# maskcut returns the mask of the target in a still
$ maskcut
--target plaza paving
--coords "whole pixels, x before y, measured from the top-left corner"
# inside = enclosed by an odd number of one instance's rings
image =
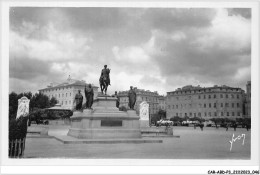
[[[162,137],[157,139],[163,140],[163,143],[149,143],[133,144],[135,143],[128,144],[124,143],[116,144],[64,144],[53,138],[43,137],[27,137],[24,158],[62,158],[103,159],[243,159],[247,160],[250,159],[251,139],[251,132],[243,128],[239,128],[235,131],[231,128],[227,131],[223,128],[204,127],[204,131],[202,131],[198,128],[194,129],[193,127],[174,127],[174,135],[179,135],[181,138],[171,137]],[[50,126],[49,134],[56,135],[54,134],[62,135],[66,134],[69,129],[65,126]],[[242,145],[244,139],[236,140],[233,144],[231,152],[229,142],[232,138],[234,132],[235,137],[245,133],[244,145]],[[37,127],[33,126],[28,130],[37,130]],[[154,139],[154,137],[152,138],[145,137],[145,139]]]

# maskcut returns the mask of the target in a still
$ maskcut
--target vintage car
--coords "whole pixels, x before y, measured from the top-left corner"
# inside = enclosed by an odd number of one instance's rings
[[[171,121],[168,119],[162,119],[158,121],[157,122],[157,126],[173,126],[173,121]]]

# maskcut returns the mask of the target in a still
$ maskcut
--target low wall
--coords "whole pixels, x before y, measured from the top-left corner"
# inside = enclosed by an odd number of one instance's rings
[[[49,120],[49,125],[70,125],[71,123],[70,119],[62,119],[58,120]]]

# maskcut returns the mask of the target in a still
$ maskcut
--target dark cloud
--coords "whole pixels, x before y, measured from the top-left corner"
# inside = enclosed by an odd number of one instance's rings
[[[84,30],[95,30],[114,29],[124,27],[127,22],[127,17],[125,13],[121,10],[118,8],[63,8],[62,11],[66,16],[70,22],[70,25],[76,28],[78,28]]]
[[[192,27],[199,27],[197,28],[207,27],[211,25],[212,20],[216,14],[216,10],[214,9],[203,9],[199,8],[183,9],[171,8],[169,9],[165,8],[163,9],[158,8],[154,9],[148,9],[144,15],[143,14],[143,18],[144,22],[148,23],[155,29],[160,29],[166,31],[179,30],[183,28]]]
[[[167,88],[176,86],[179,82],[188,83],[184,80],[193,79],[206,84],[210,82],[217,84],[226,84],[234,80],[240,69],[247,69],[251,63],[251,45],[247,45],[247,28],[242,28],[240,33],[239,27],[250,24],[250,20],[241,19],[238,15],[251,19],[251,9],[228,9],[229,15],[233,15],[237,19],[235,24],[237,33],[233,31],[230,23],[234,18],[226,18],[226,10],[218,17],[218,9],[204,8],[104,8],[75,7],[71,8],[37,7],[11,7],[10,12],[10,28],[17,38],[13,42],[15,47],[10,47],[10,77],[13,83],[17,80],[26,82],[34,81],[34,87],[41,83],[37,78],[45,78],[44,82],[61,81],[66,77],[61,74],[64,68],[68,73],[72,72],[78,76],[83,75],[95,77],[94,72],[98,72],[107,63],[115,74],[122,72],[141,78],[140,83],[145,87],[152,86],[157,87],[161,82],[155,75],[161,76],[166,82]],[[250,77],[245,75],[237,80],[241,84],[246,82]],[[120,58],[116,58],[113,52],[113,47],[118,47]],[[147,43],[151,38],[155,39],[154,49]],[[219,26],[213,30],[216,17],[223,18],[216,22]],[[29,47],[30,55],[20,46]],[[73,66],[62,67],[67,62],[71,62]],[[198,44],[199,39],[203,40],[205,46]],[[160,50],[159,54],[154,54],[154,50]],[[76,70],[78,64],[81,70]],[[233,39],[241,36],[240,40]],[[46,52],[48,59],[44,58]],[[17,41],[26,43],[18,44]],[[55,61],[57,67],[53,67]],[[175,81],[177,77],[181,81]],[[85,70],[92,65],[91,69]],[[87,38],[81,41],[80,38]],[[122,77],[127,79],[127,75]]]
[[[57,11],[58,8],[54,8],[50,7],[51,8],[45,7],[12,7],[9,9],[10,25],[12,29],[17,29],[17,30],[21,27],[23,22],[28,22],[32,23],[36,25],[40,25],[42,26],[47,25],[50,21],[61,20],[62,20],[61,17]]]
[[[49,7],[11,7],[10,10],[10,23],[12,28],[17,29],[21,26],[23,22],[30,22],[37,25],[44,26],[51,22],[62,29],[69,29],[73,28],[78,30],[87,31],[93,31],[111,29],[115,29],[126,26],[127,20],[127,15],[122,9],[118,8],[111,8],[89,7],[61,7],[57,8]]]
[[[42,61],[36,59],[32,59],[21,57],[23,58],[10,58],[9,64],[10,74],[10,78],[22,79],[27,80],[31,80],[40,76],[45,75],[43,76],[48,76],[50,73],[50,65],[48,62]]]
[[[224,49],[217,47],[207,48],[207,50],[202,50],[197,48],[190,44],[190,40],[185,40],[180,42],[176,42],[168,40],[166,46],[163,51],[163,55],[154,56],[153,58],[160,68],[161,73],[163,77],[168,77],[168,81],[172,77],[179,76],[188,78],[194,78],[202,82],[216,82],[217,84],[221,84],[224,82],[231,82],[236,74],[238,69],[245,67],[250,67],[251,61],[251,55],[246,53],[241,53],[236,50],[228,49]]]
[[[226,10],[228,10],[228,14],[232,16],[233,15],[239,15],[245,18],[250,19],[251,17],[251,9],[249,8],[234,8],[230,9],[230,8]]]

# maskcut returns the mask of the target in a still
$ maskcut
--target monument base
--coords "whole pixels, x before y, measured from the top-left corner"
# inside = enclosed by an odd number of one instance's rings
[[[130,110],[126,112],[120,111],[116,107],[116,98],[107,96],[103,97],[98,97],[94,101],[93,106],[93,110],[89,109],[82,110],[84,111],[82,112],[76,110],[71,118],[71,126],[67,135],[70,136],[81,139],[124,139],[129,138],[127,139],[141,138],[141,133],[140,128],[139,117],[134,110]]]

